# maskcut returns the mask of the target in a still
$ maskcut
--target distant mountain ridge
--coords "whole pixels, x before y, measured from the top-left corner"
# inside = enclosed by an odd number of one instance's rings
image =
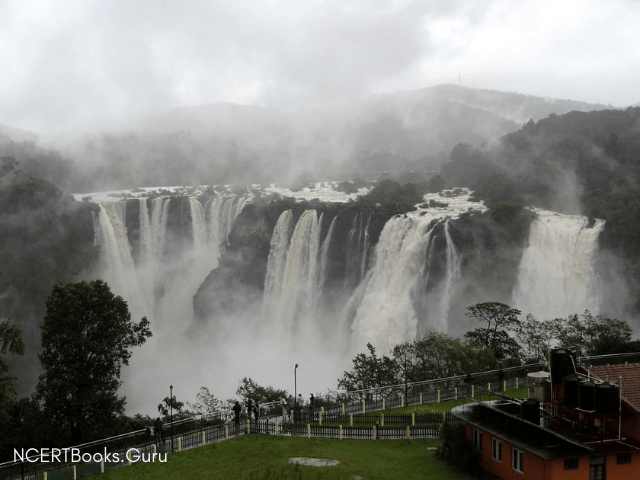
[[[573,111],[587,112],[596,110],[615,109],[612,105],[596,104],[573,100],[542,97],[512,92],[505,92],[483,89],[477,89],[451,84],[441,84],[436,86],[406,93],[414,98],[435,98],[442,99],[489,111],[504,118],[518,123],[522,123],[532,119],[536,121],[547,117],[552,113],[560,115]]]
[[[71,135],[50,144],[67,156],[83,163],[84,182],[76,187],[76,192],[149,186],[236,183],[288,182],[296,178],[307,177],[322,181],[357,176],[372,178],[385,171],[435,171],[448,159],[452,149],[458,142],[485,149],[506,134],[516,131],[530,118],[536,120],[554,113],[560,115],[572,110],[587,111],[611,108],[604,105],[567,100],[547,99],[527,95],[475,89],[448,84],[423,89],[373,96],[341,105],[301,111],[284,111],[273,108],[222,103],[173,109],[133,119],[97,132]]]

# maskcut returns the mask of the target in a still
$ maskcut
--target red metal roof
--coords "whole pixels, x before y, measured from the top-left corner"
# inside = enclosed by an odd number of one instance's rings
[[[607,380],[613,382],[621,382],[622,397],[635,407],[636,409],[640,410],[640,364],[636,363],[632,364],[608,365],[594,367],[590,370],[590,374],[602,380]]]

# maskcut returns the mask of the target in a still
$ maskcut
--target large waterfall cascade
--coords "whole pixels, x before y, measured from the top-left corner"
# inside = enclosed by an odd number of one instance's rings
[[[604,221],[598,220],[589,228],[587,218],[582,216],[564,215],[538,209],[533,209],[538,217],[531,225],[529,244],[523,254],[519,269],[518,280],[513,292],[513,306],[525,313],[530,313],[540,320],[546,320],[583,312],[588,309],[594,314],[598,314],[602,298],[602,290],[595,266],[598,247],[598,238],[604,227]]]
[[[261,310],[253,325],[260,325],[262,333],[252,338],[252,347],[264,336],[263,354],[271,353],[276,338],[285,357],[301,347],[319,361],[339,363],[364,349],[368,341],[385,354],[395,345],[414,338],[429,327],[447,332],[453,299],[459,299],[462,282],[461,259],[450,229],[450,222],[469,210],[484,211],[484,204],[469,201],[470,192],[444,199],[440,194],[425,194],[425,203],[434,200],[439,204],[392,218],[385,225],[376,244],[372,246],[369,233],[371,213],[359,212],[343,228],[347,260],[344,265],[344,282],[339,296],[324,289],[337,215],[330,220],[311,208],[298,217],[290,210],[282,212],[272,233],[262,303],[253,311]],[[114,291],[130,303],[133,319],[154,312],[157,318],[154,328],[169,334],[154,350],[145,347],[145,354],[133,360],[134,382],[144,377],[150,356],[170,347],[181,324],[189,324],[193,296],[208,273],[217,266],[220,248],[226,243],[236,217],[249,200],[237,197],[215,197],[203,204],[195,198],[189,198],[193,244],[176,259],[166,259],[167,221],[171,201],[170,197],[140,198],[139,243],[135,252],[127,237],[125,201],[105,196],[93,199],[102,207],[95,218],[96,240],[100,243],[104,278]],[[605,223],[599,220],[589,229],[585,217],[561,215],[536,209],[539,218],[532,223],[529,244],[523,253],[517,285],[513,291],[513,306],[542,319],[589,310],[597,312],[601,294],[594,266],[598,237]],[[257,363],[250,348],[240,360],[235,347],[226,350],[216,337],[202,335],[200,353],[205,351],[223,365],[230,354],[250,368]],[[168,367],[177,376],[181,370],[178,365],[164,363],[154,367],[156,376]],[[325,316],[328,297],[340,304],[331,306],[336,318]],[[138,392],[126,391],[129,398],[142,403],[147,401]],[[228,373],[232,381],[248,375],[248,370],[242,373]],[[202,359],[192,359],[191,370],[203,364]],[[325,373],[332,378],[343,369],[336,365],[337,370]],[[241,340],[229,336],[228,343]],[[202,371],[203,378],[212,376]]]
[[[265,282],[265,290],[263,308],[271,326],[286,332],[297,332],[311,321],[310,316],[313,312],[324,282],[324,269],[326,268],[328,247],[331,237],[335,216],[324,242],[320,245],[322,217],[318,218],[316,210],[307,210],[302,214],[293,228],[293,213],[289,210],[282,213],[273,232]]]
[[[105,196],[97,196],[92,199],[101,207],[96,225],[102,260],[102,275],[114,292],[127,300],[134,316],[150,315],[153,311],[157,317],[179,318],[189,314],[192,308],[192,296],[209,272],[217,266],[217,260],[220,254],[219,245],[226,241],[235,219],[247,202],[247,198],[229,197],[216,197],[203,205],[197,198],[188,198],[191,218],[193,244],[182,258],[165,258],[165,249],[168,213],[171,199],[167,197],[156,197],[151,200],[149,209],[146,196],[136,197],[140,203],[138,262],[134,261],[126,227],[126,200]],[[163,298],[158,298],[158,291],[164,291]]]

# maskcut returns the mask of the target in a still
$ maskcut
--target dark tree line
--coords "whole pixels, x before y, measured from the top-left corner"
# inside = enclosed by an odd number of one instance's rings
[[[367,344],[368,354],[360,353],[353,360],[353,368],[338,379],[338,388],[350,391],[365,390],[363,396],[370,395],[366,390],[379,389],[384,395],[387,386],[465,375],[471,373],[549,361],[549,349],[555,347],[573,347],[579,356],[589,356],[640,351],[640,340],[633,339],[631,327],[624,321],[585,312],[567,317],[540,321],[529,315],[522,321],[520,311],[505,304],[497,302],[486,302],[467,307],[467,315],[481,322],[482,326],[469,331],[460,339],[432,330],[417,339],[395,346],[390,355],[379,355],[371,344]]]

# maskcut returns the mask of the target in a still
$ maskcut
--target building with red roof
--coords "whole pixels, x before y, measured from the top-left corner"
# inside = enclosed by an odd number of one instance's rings
[[[479,465],[482,470],[504,480],[516,479],[547,480],[604,480],[608,479],[625,480],[640,479],[640,364],[611,365],[576,369],[572,351],[556,349],[552,353],[550,372],[540,372],[529,376],[529,399],[522,401],[496,393],[494,400],[468,403],[454,408],[452,414],[465,422],[467,439],[473,443],[480,452]]]

